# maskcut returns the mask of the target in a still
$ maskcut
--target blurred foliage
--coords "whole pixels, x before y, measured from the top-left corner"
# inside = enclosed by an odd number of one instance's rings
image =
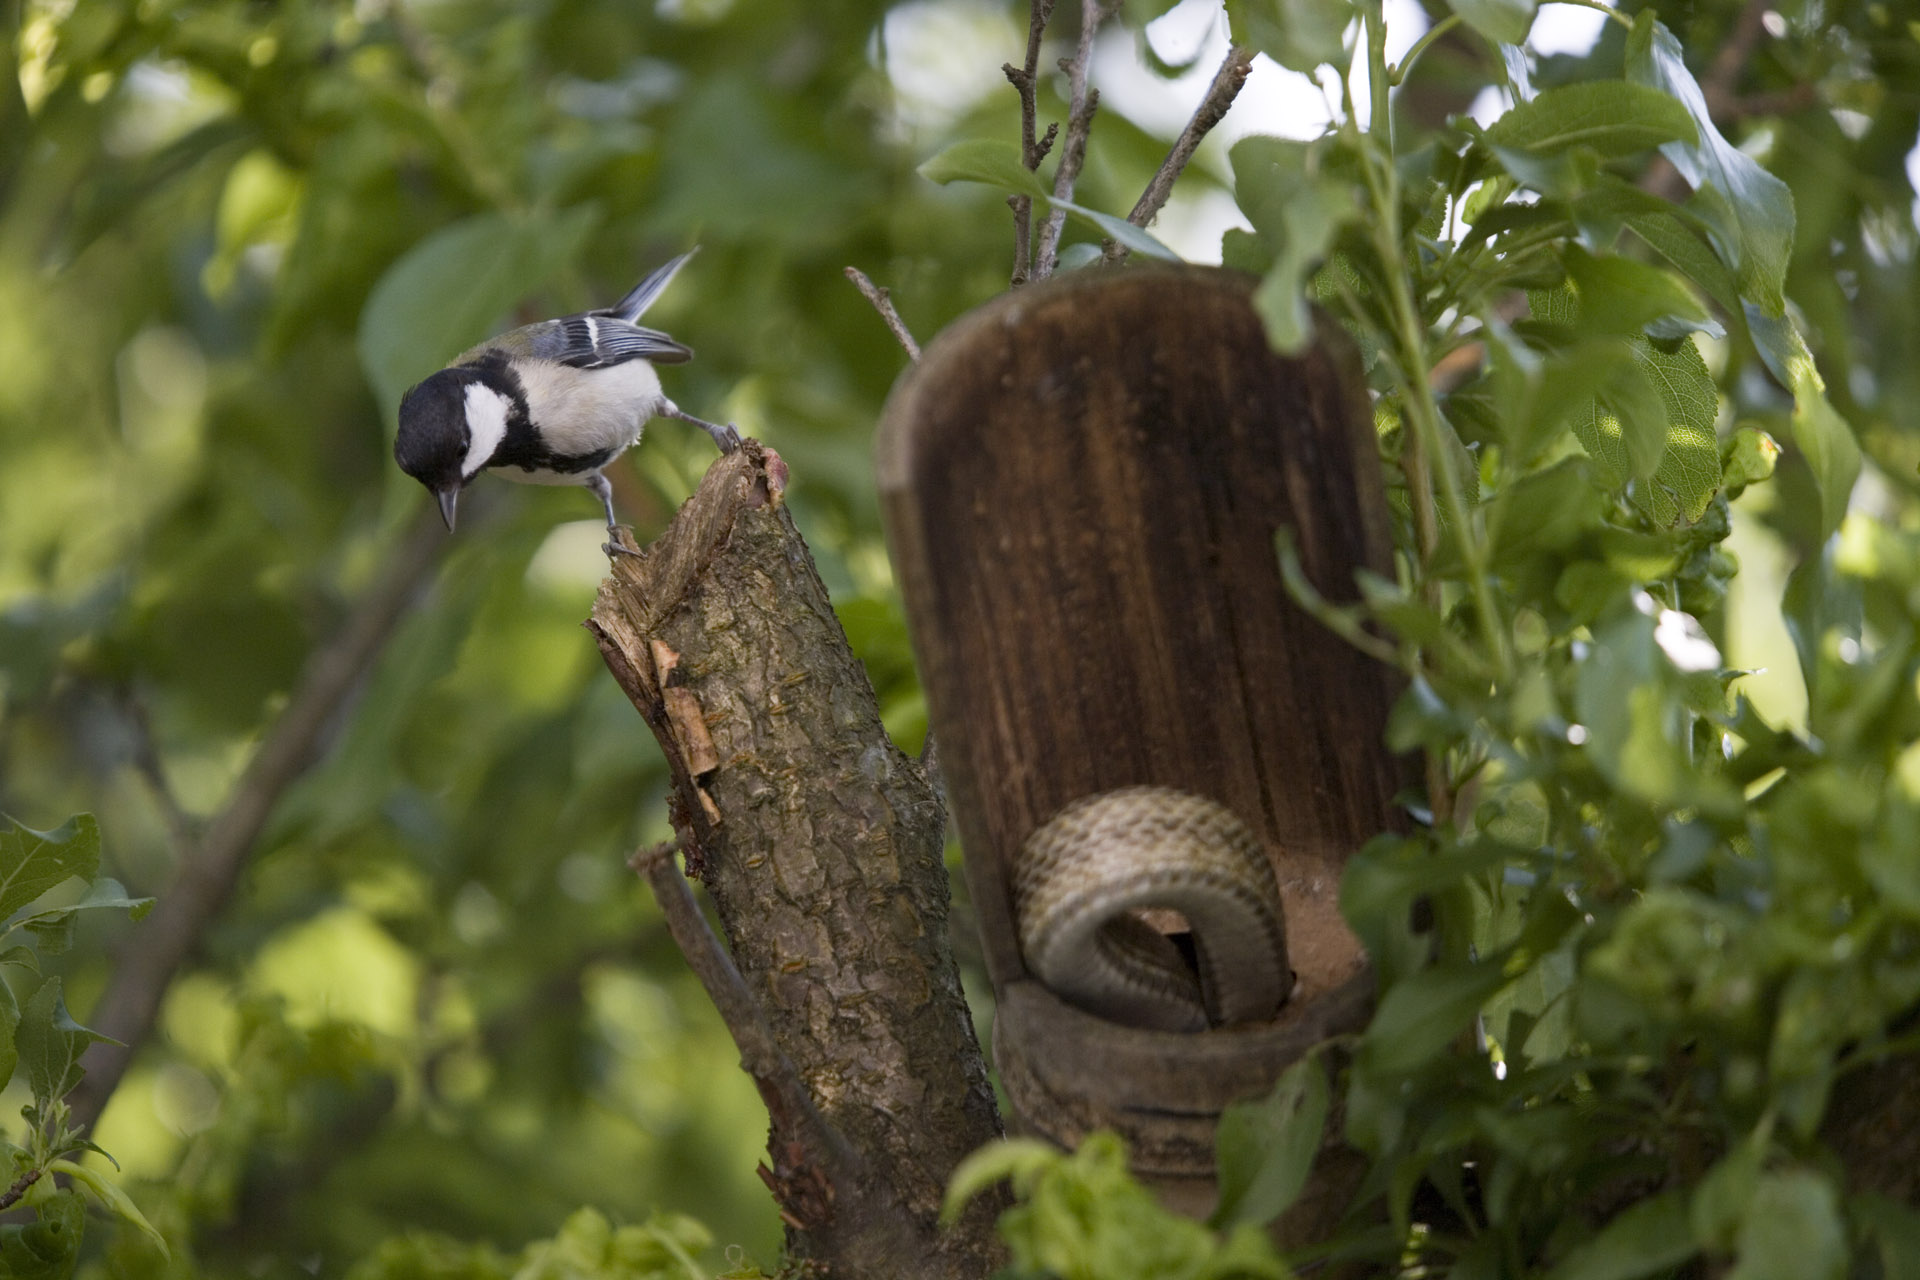
[[[6,0],[0,12],[15,74],[0,76],[0,805],[41,829],[90,810],[104,833],[103,870],[139,892],[165,893],[185,840],[220,807],[317,646],[338,629],[426,499],[390,461],[394,387],[498,326],[608,302],[664,258],[698,242],[704,251],[652,317],[700,352],[667,378],[678,403],[762,437],[792,463],[791,501],[899,737],[916,747],[925,723],[869,479],[870,428],[905,357],[841,270],[856,263],[883,281],[920,336],[1006,286],[1005,211],[990,194],[938,189],[913,170],[947,135],[1007,127],[1016,112],[997,70],[1022,21],[1005,5],[699,0]],[[235,895],[182,978],[98,1129],[128,1188],[174,1247],[168,1264],[131,1232],[92,1233],[86,1276],[339,1276],[390,1239],[427,1231],[513,1256],[590,1203],[616,1222],[640,1222],[656,1208],[696,1215],[719,1241],[771,1263],[780,1228],[755,1169],[765,1112],[622,855],[666,834],[663,763],[579,627],[604,567],[588,496],[488,483],[431,582],[327,733],[319,763],[283,797]],[[651,538],[712,456],[705,437],[662,422],[613,474],[621,510]],[[125,924],[83,919],[58,971],[75,1011],[92,1007]],[[1090,189],[1110,208],[1150,173],[1162,143],[1116,119]]]

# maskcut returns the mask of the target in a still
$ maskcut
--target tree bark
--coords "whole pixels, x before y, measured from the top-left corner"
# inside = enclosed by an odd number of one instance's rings
[[[948,940],[943,804],[926,777],[885,735],[871,685],[850,648],[808,551],[782,501],[787,468],[776,455],[751,441],[715,465],[660,539],[642,555],[618,560],[589,621],[611,670],[658,739],[673,772],[672,816],[691,874],[707,887],[741,973],[783,1060],[753,1050],[754,1034],[738,1013],[729,1020],[773,1117],[767,1181],[779,1201],[794,1254],[827,1265],[835,1276],[981,1276],[992,1266],[994,1203],[979,1204],[951,1232],[936,1221],[947,1178],[960,1159],[1001,1130]],[[807,1100],[796,1106],[775,1075],[794,1072]]]

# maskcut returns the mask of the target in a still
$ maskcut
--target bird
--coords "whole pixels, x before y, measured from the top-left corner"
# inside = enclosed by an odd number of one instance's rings
[[[725,455],[741,446],[737,429],[689,415],[666,396],[654,366],[686,363],[694,351],[665,333],[636,323],[698,249],[677,256],[646,276],[614,306],[520,326],[475,346],[409,390],[401,400],[394,454],[399,467],[433,493],[449,531],[454,530],[459,495],[483,470],[520,483],[585,486],[603,503],[609,534],[607,555],[632,554],[617,541],[618,522],[604,468],[640,438],[645,425],[652,417],[673,417],[702,428]]]

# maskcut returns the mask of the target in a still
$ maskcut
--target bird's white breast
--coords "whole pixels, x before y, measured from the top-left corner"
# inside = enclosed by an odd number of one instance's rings
[[[583,455],[605,450],[621,451],[638,441],[645,421],[656,413],[665,403],[657,373],[647,361],[637,359],[601,369],[581,370],[545,361],[528,361],[517,366],[531,417],[549,449],[563,455]]]

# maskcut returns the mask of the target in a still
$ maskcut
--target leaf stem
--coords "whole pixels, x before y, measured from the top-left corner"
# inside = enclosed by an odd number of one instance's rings
[[[1627,30],[1632,30],[1632,20],[1620,13],[1617,8],[1600,0],[1556,0],[1556,2],[1568,4],[1600,11]]]
[[[1433,25],[1407,52],[1400,62],[1389,69],[1388,74],[1391,87],[1402,84],[1412,67],[1431,45],[1455,28],[1464,20],[1456,13],[1449,15]]]
[[[1381,0],[1367,0],[1362,10],[1367,27],[1368,65],[1373,112],[1363,166],[1376,215],[1371,221],[1387,292],[1406,426],[1403,461],[1414,519],[1420,572],[1425,575],[1437,547],[1442,516],[1455,538],[1485,643],[1501,678],[1510,671],[1510,654],[1498,624],[1483,546],[1473,533],[1460,479],[1445,451],[1442,419],[1429,382],[1426,326],[1404,269],[1398,170],[1394,163],[1391,123],[1387,108],[1389,86],[1385,60],[1385,27]]]

